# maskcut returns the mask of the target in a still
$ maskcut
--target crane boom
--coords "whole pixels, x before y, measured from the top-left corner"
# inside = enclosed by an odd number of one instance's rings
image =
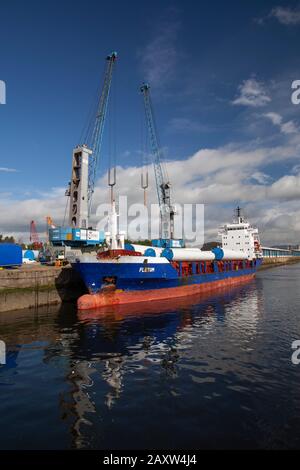
[[[89,218],[91,211],[91,206],[95,183],[97,168],[101,149],[105,120],[107,112],[109,96],[111,86],[113,69],[117,55],[115,51],[106,57],[107,63],[104,75],[104,81],[101,93],[95,114],[89,124],[83,145],[78,145],[73,151],[71,180],[66,195],[70,197],[69,202],[69,225],[74,228],[88,228],[89,224]]]
[[[32,244],[34,249],[37,249],[35,250],[42,248],[42,242],[40,242],[38,234],[36,227],[35,221],[33,219],[30,224],[30,241]]]
[[[97,168],[101,147],[105,122],[112,79],[113,70],[117,57],[117,52],[113,52],[106,57],[107,65],[104,76],[104,81],[101,95],[99,101],[95,123],[90,142],[86,143],[92,151],[89,161],[88,186],[88,191],[89,209],[90,211],[92,197],[94,190],[95,181]]]
[[[97,245],[104,242],[104,232],[92,228],[89,224],[89,218],[91,214],[91,208],[92,198],[94,191],[97,168],[101,149],[104,128],[112,80],[113,71],[117,56],[117,52],[113,52],[106,57],[106,64],[103,84],[98,102],[96,106],[96,110],[91,120],[89,121],[82,145],[78,145],[73,149],[71,179],[65,194],[69,198],[65,210],[63,226],[53,226],[48,223],[49,239],[50,243],[57,246],[84,247],[91,245]],[[69,213],[67,226],[65,226],[65,221],[68,205],[69,207]]]
[[[150,94],[150,86],[147,84],[143,84],[140,89],[143,95],[146,119],[149,133],[151,149],[153,156],[153,161],[157,193],[160,210],[161,220],[161,235],[163,239],[172,239],[174,231],[174,217],[175,213],[174,208],[171,202],[171,185],[168,179],[167,173],[162,161],[162,155],[161,148],[159,144],[157,129],[156,128],[153,110]]]

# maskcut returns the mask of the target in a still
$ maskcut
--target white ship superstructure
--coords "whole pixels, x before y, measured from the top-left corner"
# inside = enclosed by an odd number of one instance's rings
[[[238,207],[236,210],[236,218],[232,223],[226,224],[222,226],[219,232],[219,236],[221,236],[222,244],[222,248],[226,250],[228,249],[239,252],[247,253],[249,259],[262,258],[262,251],[259,238],[258,229],[250,225],[241,214],[241,209]]]

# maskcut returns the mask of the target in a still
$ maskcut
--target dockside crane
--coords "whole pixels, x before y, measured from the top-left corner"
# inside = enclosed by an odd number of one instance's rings
[[[107,63],[102,91],[99,102],[96,117],[94,128],[90,140],[87,144],[92,151],[89,163],[89,175],[88,188],[89,210],[90,212],[92,197],[94,190],[95,181],[97,168],[100,155],[101,148],[106,115],[107,114],[108,104],[112,80],[113,71],[117,57],[117,52],[113,52],[106,57]]]
[[[169,180],[166,167],[163,160],[163,156],[158,137],[151,98],[150,93],[150,88],[149,84],[143,83],[140,89],[143,96],[145,110],[145,114],[149,135],[152,154],[158,200],[160,209],[161,227],[161,236],[162,240],[172,240],[174,236],[174,224],[175,208],[172,203],[171,198],[171,184]]]
[[[42,248],[44,243],[40,242],[38,234],[36,227],[35,221],[33,219],[30,223],[30,242],[32,243],[33,247],[33,249],[38,250]]]
[[[108,107],[113,71],[117,58],[117,53],[113,52],[106,57],[106,64],[102,88],[95,112],[88,123],[86,134],[82,140],[83,144],[76,146],[73,151],[71,180],[65,194],[69,199],[66,208],[65,217],[69,206],[69,210],[68,223],[62,227],[49,228],[49,240],[54,245],[68,245],[74,247],[79,247],[87,245],[95,245],[103,243],[104,239],[104,233],[100,233],[89,226],[89,218],[91,211],[92,199],[95,186],[96,175],[100,157],[105,123]]]
[[[91,210],[92,199],[94,191],[96,175],[100,154],[107,111],[112,80],[113,71],[117,56],[117,52],[113,52],[106,57],[107,64],[105,70],[102,90],[97,107],[96,114],[88,125],[87,132],[84,138],[84,144],[76,147],[73,152],[72,171],[71,181],[68,189],[65,195],[70,196],[69,221],[69,225],[75,228],[88,228],[88,220]]]

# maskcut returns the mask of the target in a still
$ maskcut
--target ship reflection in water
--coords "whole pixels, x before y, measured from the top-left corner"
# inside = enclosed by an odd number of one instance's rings
[[[299,444],[300,423],[296,417],[300,407],[300,401],[296,392],[291,391],[293,382],[297,383],[297,371],[290,361],[290,343],[295,337],[298,325],[294,317],[299,299],[287,294],[286,282],[290,286],[298,282],[300,268],[292,267],[290,272],[284,272],[284,268],[260,273],[257,280],[238,288],[225,290],[213,296],[166,301],[144,305],[117,306],[93,311],[79,312],[69,305],[60,308],[2,314],[0,318],[0,338],[6,341],[8,352],[7,364],[0,367],[0,411],[2,419],[0,448],[108,448],[167,448],[294,447]],[[286,304],[284,312],[280,311],[281,302]]]

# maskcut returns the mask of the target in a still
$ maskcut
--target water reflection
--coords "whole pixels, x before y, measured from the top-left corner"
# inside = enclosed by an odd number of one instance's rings
[[[69,430],[70,447],[85,448],[98,446],[105,426],[114,426],[107,416],[113,416],[116,408],[124,413],[127,407],[129,420],[134,408],[133,395],[135,400],[146,399],[148,393],[160,397],[164,392],[165,383],[172,397],[180,396],[183,392],[177,382],[181,375],[188,371],[193,382],[207,384],[214,380],[208,371],[226,368],[226,362],[220,367],[218,352],[223,337],[218,337],[224,329],[230,331],[229,340],[242,342],[254,339],[262,314],[262,304],[256,284],[252,283],[245,286],[219,292],[217,296],[197,297],[125,306],[117,306],[104,309],[77,313],[71,305],[63,305],[56,313],[54,308],[42,309],[37,312],[16,312],[7,317],[3,313],[0,317],[1,338],[6,340],[11,358],[5,367],[0,369],[1,384],[9,380],[7,374],[11,369],[18,373],[20,351],[42,351],[42,364],[63,374],[63,386],[56,395],[61,420]],[[205,345],[210,343],[209,355]]]
[[[97,372],[92,363],[88,361],[82,360],[83,361],[78,361],[70,365],[70,370],[66,377],[67,381],[70,385],[69,391],[61,395],[59,403],[62,415],[62,419],[70,421],[71,425],[72,447],[80,449],[86,447],[87,443],[85,437],[81,431],[82,426],[90,426],[89,414],[96,413],[96,408],[90,393],[89,389],[93,387],[94,383],[92,375]]]
[[[61,335],[60,339],[64,352],[69,358],[69,370],[65,378],[70,384],[70,389],[61,398],[60,404],[65,415],[71,414],[73,418],[72,430],[73,446],[77,448],[88,447],[88,441],[85,436],[88,431],[86,427],[92,425],[91,414],[96,413],[100,417],[94,397],[94,390],[102,390],[102,402],[100,408],[104,405],[110,410],[114,407],[124,391],[127,375],[145,372],[151,367],[159,367],[160,373],[169,378],[177,378],[177,363],[189,347],[200,335],[209,333],[216,323],[228,323],[228,327],[241,328],[243,332],[247,318],[248,333],[255,334],[255,326],[259,318],[257,292],[254,286],[232,290],[225,290],[216,297],[208,296],[199,303],[198,298],[179,299],[145,305],[118,306],[97,310],[77,313],[77,322],[76,335],[70,325],[75,321],[63,305],[55,322]],[[50,347],[44,351],[48,361],[55,360],[56,355],[62,353],[59,349]],[[241,317],[237,327],[232,317],[240,313]]]

